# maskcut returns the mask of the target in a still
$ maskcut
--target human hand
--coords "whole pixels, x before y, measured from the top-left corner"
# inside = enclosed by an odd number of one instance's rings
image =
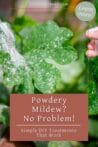
[[[90,29],[86,31],[86,37],[92,40],[90,42],[88,45],[88,49],[86,53],[87,57],[89,57],[89,58],[98,56],[98,27],[97,27]]]

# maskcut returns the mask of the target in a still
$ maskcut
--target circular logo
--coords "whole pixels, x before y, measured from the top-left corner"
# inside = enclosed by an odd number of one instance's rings
[[[90,21],[94,18],[96,14],[96,10],[94,5],[90,2],[88,2],[84,1],[86,2],[82,2],[77,5],[75,10],[75,14],[78,19],[82,21]]]

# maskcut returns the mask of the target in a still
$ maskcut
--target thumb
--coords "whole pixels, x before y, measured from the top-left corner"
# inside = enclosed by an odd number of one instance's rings
[[[98,39],[98,27],[96,27],[91,29],[90,29],[86,31],[86,37],[92,39]]]

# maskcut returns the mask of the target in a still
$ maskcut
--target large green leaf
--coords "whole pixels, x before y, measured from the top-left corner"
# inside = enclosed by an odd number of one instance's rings
[[[73,33],[69,30],[66,28],[61,28],[57,26],[54,22],[50,21],[49,22],[44,24],[22,30],[20,33],[23,39],[24,46],[23,49],[25,53],[25,57],[30,67],[34,70],[33,77],[35,86],[40,92],[45,93],[54,93],[57,91],[61,91],[65,89],[68,90],[74,85],[79,77],[83,71],[84,65],[81,64],[81,62],[75,60],[78,58],[77,51],[69,44],[70,40],[68,40],[72,37]]]
[[[29,67],[28,67],[26,62],[23,56],[16,50],[14,34],[12,32],[8,24],[6,23],[2,23],[1,21],[0,26],[0,57],[0,64],[1,72],[0,76],[3,83],[10,89],[11,89],[16,85],[20,85],[21,83],[24,87],[23,92],[26,93],[33,93],[33,86],[31,77],[32,77],[32,72]],[[29,77],[30,75],[30,78],[27,77]],[[28,89],[27,87],[28,85]]]

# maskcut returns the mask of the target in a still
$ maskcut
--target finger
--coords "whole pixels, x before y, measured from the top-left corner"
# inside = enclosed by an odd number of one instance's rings
[[[88,49],[90,50],[94,50],[95,48],[95,41],[93,39],[88,45]]]
[[[96,57],[97,56],[94,50],[87,50],[86,54],[88,58]]]
[[[98,27],[95,27],[95,28],[87,30],[86,33],[86,37],[93,39],[98,39]]]

